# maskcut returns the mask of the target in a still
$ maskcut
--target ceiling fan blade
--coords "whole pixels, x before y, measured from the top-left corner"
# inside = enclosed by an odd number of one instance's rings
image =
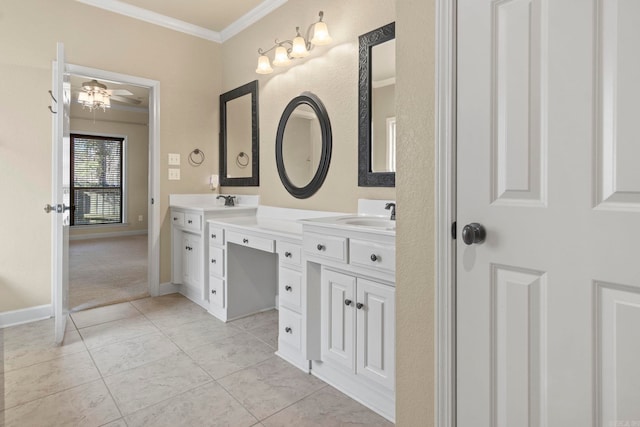
[[[131,96],[134,94],[133,93],[126,89],[115,89],[111,90],[107,90],[108,93],[113,96],[114,95],[127,96]]]
[[[116,95],[113,95],[109,98],[113,101],[135,105],[138,105],[142,103],[142,101],[137,99],[129,98],[124,97]]]

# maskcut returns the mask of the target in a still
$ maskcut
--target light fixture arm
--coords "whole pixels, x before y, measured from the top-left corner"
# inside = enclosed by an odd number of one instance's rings
[[[288,40],[280,41],[276,39],[271,47],[267,49],[258,48],[259,61],[256,72],[260,74],[268,74],[273,71],[271,67],[269,59],[266,55],[276,49],[275,55],[278,59],[273,61],[276,66],[288,65],[289,60],[305,57],[317,44],[325,45],[331,42],[331,38],[328,33],[326,25],[323,20],[324,14],[323,10],[318,12],[319,20],[309,25],[304,36],[300,33],[300,26],[296,27],[296,37],[292,40]],[[284,48],[286,51],[286,58],[283,51],[277,48]],[[312,30],[314,35],[313,39],[311,38]]]
[[[277,39],[273,40],[275,44],[273,46],[266,50],[264,50],[261,48],[258,49],[258,54],[261,55],[265,55],[272,51],[278,47],[287,44],[290,46],[286,49],[289,54],[293,45],[293,41],[292,40],[288,40],[280,41]]]

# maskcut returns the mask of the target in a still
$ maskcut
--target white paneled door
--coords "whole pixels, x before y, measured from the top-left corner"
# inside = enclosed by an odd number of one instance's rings
[[[640,193],[640,0],[458,0],[457,115],[458,230],[457,251],[457,419],[459,427],[480,426],[599,426],[640,425]],[[482,242],[482,225],[487,239]]]
[[[59,345],[63,341],[67,318],[69,310],[68,301],[69,232],[70,220],[70,123],[70,81],[69,74],[66,69],[64,47],[63,43],[57,43],[57,60],[54,64],[53,75],[54,95],[57,101],[53,121],[52,178],[52,194],[54,210],[52,212],[52,269],[53,291],[53,308],[55,320],[55,340]]]

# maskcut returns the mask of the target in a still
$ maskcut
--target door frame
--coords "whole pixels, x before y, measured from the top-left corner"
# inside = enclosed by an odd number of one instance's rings
[[[452,228],[456,218],[456,156],[457,152],[456,137],[456,45],[457,29],[456,22],[457,0],[436,0],[436,112],[436,166],[436,211],[436,326],[436,422],[439,427],[456,427],[456,241],[452,236]]]
[[[66,64],[65,72],[69,74],[90,76],[96,79],[117,82],[149,88],[149,123],[148,192],[147,210],[148,224],[148,244],[147,277],[150,296],[158,296],[160,292],[160,166],[160,81],[108,71],[74,64]],[[56,295],[55,278],[52,278],[52,301],[61,296]],[[54,250],[52,254],[54,263],[57,255]],[[56,242],[51,242],[55,248]]]

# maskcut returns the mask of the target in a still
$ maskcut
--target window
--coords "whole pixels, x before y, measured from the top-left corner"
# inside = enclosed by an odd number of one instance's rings
[[[88,225],[111,224],[123,223],[123,180],[124,138],[71,134],[71,204],[73,208],[71,219],[71,226]]]

